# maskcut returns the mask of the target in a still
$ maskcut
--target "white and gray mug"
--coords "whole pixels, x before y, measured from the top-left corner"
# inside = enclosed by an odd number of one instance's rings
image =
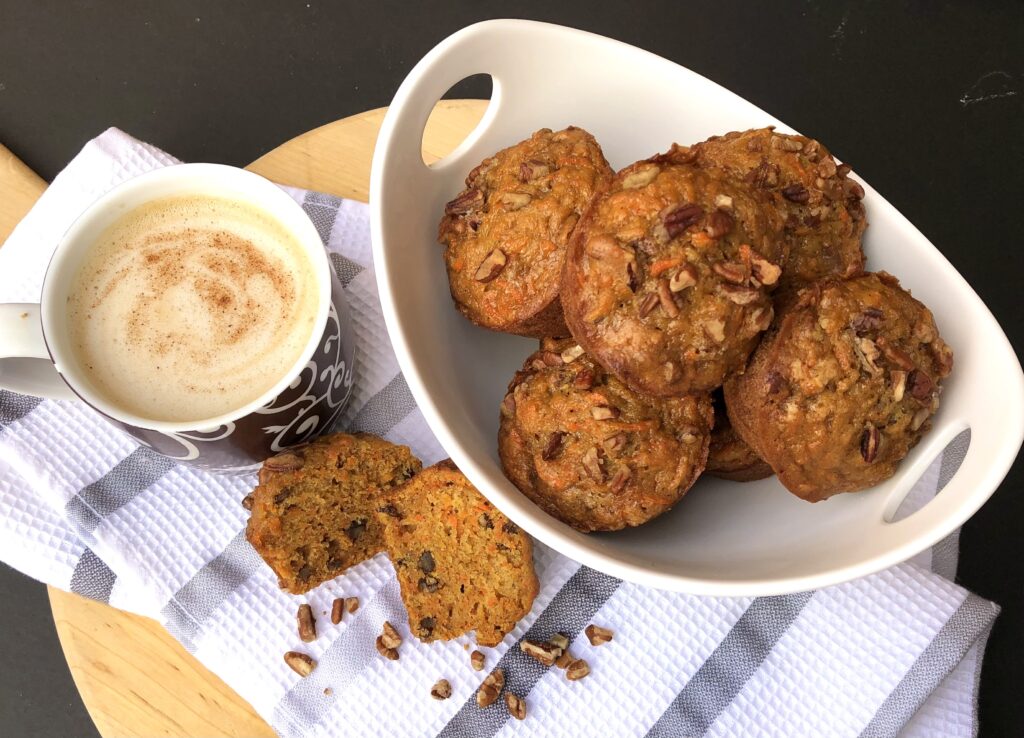
[[[301,207],[285,191],[258,175],[233,167],[211,164],[180,164],[155,170],[125,182],[98,199],[73,223],[55,250],[45,275],[39,304],[0,304],[0,388],[34,396],[83,402],[116,426],[152,449],[175,460],[213,471],[236,473],[252,469],[270,455],[311,439],[334,424],[352,393],[355,338],[345,296],[316,229]],[[170,422],[148,418],[120,407],[94,385],[69,342],[67,301],[78,270],[99,236],[125,213],[157,199],[179,196],[220,197],[243,203],[278,221],[301,244],[318,284],[315,318],[310,338],[296,361],[260,396],[232,410],[198,420]]]

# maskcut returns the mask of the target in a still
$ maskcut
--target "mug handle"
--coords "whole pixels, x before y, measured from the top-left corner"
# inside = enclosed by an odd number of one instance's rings
[[[77,400],[77,396],[63,380],[53,364],[43,336],[39,305],[30,303],[0,303],[0,388],[23,394],[52,399]]]

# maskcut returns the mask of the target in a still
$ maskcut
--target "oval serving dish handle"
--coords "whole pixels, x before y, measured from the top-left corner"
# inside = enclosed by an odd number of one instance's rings
[[[502,96],[502,85],[490,62],[495,42],[486,22],[468,27],[456,33],[430,51],[412,70],[399,88],[382,124],[377,142],[390,141],[390,146],[375,148],[372,172],[376,172],[384,165],[380,154],[387,153],[389,166],[419,169],[426,173],[461,167],[463,156],[487,129],[498,113]],[[429,167],[423,163],[421,153],[423,132],[433,107],[451,87],[468,77],[482,73],[491,75],[493,87],[491,102],[482,120],[454,151]]]
[[[919,549],[937,542],[964,523],[987,499],[991,491],[999,485],[1017,456],[1024,433],[1024,375],[1005,336],[984,336],[988,350],[967,355],[959,368],[964,377],[949,394],[949,406],[939,410],[946,417],[932,433],[951,441],[956,434],[968,427],[971,433],[968,450],[961,464],[945,487],[920,509],[906,517],[882,526],[879,532],[882,537],[891,537],[901,545]],[[982,383],[969,382],[968,377],[974,373],[969,363],[983,360],[988,365],[989,381]],[[953,378],[957,379],[958,368],[954,365]],[[892,504],[887,512],[894,512]]]

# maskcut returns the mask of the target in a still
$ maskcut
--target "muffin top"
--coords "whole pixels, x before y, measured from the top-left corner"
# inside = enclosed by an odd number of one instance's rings
[[[745,372],[725,383],[725,396],[732,422],[744,440],[771,465],[784,485],[797,495],[815,501],[839,492],[865,489],[893,476],[899,463],[928,428],[939,403],[940,382],[952,369],[952,352],[939,335],[930,311],[901,287],[893,276],[880,271],[845,280],[826,280],[804,288],[781,306],[778,319],[753,356]]]
[[[674,146],[670,152],[629,166],[617,174],[607,192],[598,195],[571,239],[562,280],[562,300],[567,323],[574,337],[596,361],[634,390],[664,397],[709,390],[721,385],[727,374],[742,367],[760,334],[772,321],[773,310],[769,294],[779,280],[786,255],[781,218],[762,191],[742,184],[718,169],[693,167],[691,152]]]
[[[452,297],[462,313],[472,321],[489,329],[539,337],[547,334],[566,335],[558,298],[560,277],[568,239],[596,189],[608,181],[613,174],[595,139],[583,129],[572,127],[556,132],[543,128],[529,138],[484,160],[466,179],[466,189],[446,205],[439,229],[439,241],[445,245],[445,258]]]
[[[716,168],[768,194],[785,219],[785,233],[789,248],[789,256],[780,281],[780,289],[794,288],[826,277],[849,277],[863,272],[864,262],[861,241],[867,224],[862,203],[864,192],[859,184],[848,177],[850,167],[837,164],[827,149],[815,140],[802,136],[777,133],[771,128],[762,128],[713,137],[690,148],[697,166]]]
[[[636,393],[585,354],[575,342],[546,340],[539,351],[530,356],[512,381],[500,412],[499,451],[506,474],[523,492],[553,516],[581,530],[613,530],[642,523],[669,509],[678,501],[702,471],[706,462],[712,417],[711,399],[706,393],[668,398],[649,397]]]

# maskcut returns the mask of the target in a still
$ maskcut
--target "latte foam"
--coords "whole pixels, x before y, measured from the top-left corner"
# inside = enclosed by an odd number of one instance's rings
[[[118,407],[152,420],[176,422],[211,418],[244,406],[263,394],[289,372],[307,345],[317,317],[319,290],[315,269],[298,239],[273,217],[245,203],[204,195],[158,199],[127,213],[102,234],[88,254],[75,279],[68,300],[69,332],[80,365],[97,389]]]

